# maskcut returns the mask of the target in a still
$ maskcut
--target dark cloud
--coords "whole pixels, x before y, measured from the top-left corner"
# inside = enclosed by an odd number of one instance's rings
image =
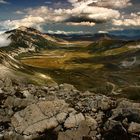
[[[74,22],[78,23],[83,22],[93,22],[97,24],[99,24],[107,22],[109,20],[99,19],[91,19],[86,16],[77,17],[76,15],[75,17],[73,16],[68,19],[63,22]]]

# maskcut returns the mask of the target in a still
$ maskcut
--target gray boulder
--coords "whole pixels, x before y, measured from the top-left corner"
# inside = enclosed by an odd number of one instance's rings
[[[58,126],[60,122],[61,123],[63,123],[65,121],[66,117],[69,112],[68,105],[65,101],[61,100],[57,100],[55,101],[41,101],[36,104],[32,104],[28,106],[23,110],[16,113],[14,115],[11,120],[11,122],[17,132],[21,134],[30,135],[38,133],[43,132],[46,130],[52,129]]]

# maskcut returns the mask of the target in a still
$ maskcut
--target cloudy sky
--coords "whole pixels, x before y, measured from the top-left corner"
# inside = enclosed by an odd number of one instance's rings
[[[22,26],[34,27],[44,32],[55,33],[77,33],[81,34],[86,33],[106,32],[127,33],[136,34],[140,34],[140,0],[23,0],[25,1],[17,0],[0,0],[0,31],[12,29]]]

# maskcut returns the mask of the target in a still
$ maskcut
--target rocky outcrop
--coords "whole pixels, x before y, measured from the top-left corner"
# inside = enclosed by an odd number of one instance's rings
[[[109,140],[136,140],[140,139],[140,103],[134,103],[131,101],[124,99],[116,99],[102,95],[96,95],[93,93],[87,92],[83,92],[85,93],[79,91],[71,85],[66,84],[51,86],[38,86],[29,84],[25,84],[15,81],[11,81],[7,79],[10,82],[1,83],[0,92],[1,99],[0,100],[0,139],[9,140],[13,139],[16,140],[20,139],[21,140],[43,139],[52,140],[102,140],[100,139]]]
[[[66,101],[59,100],[57,101],[41,101],[35,104],[32,104],[26,107],[25,109],[18,112],[14,114],[15,115],[11,118],[11,122],[15,129],[17,133],[23,134],[26,135],[32,135],[38,133],[43,133],[45,129],[51,129],[55,128],[59,125],[65,121],[66,117],[69,113],[68,103],[67,105],[65,102]]]

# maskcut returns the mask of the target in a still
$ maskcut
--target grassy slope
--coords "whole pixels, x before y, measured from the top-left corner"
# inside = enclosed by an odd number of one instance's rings
[[[129,46],[135,46],[139,43],[137,42],[125,42],[123,46],[121,41],[121,47],[119,43],[120,42],[117,42],[105,41],[105,44],[101,43],[103,44],[99,46],[97,45],[97,42],[90,45],[90,49],[89,50],[89,45],[85,50],[85,47],[81,46],[81,49],[77,50],[76,46],[72,48],[66,48],[62,50],[58,49],[54,51],[47,51],[42,54],[44,55],[41,55],[23,59],[22,62],[31,66],[37,71],[47,74],[49,74],[56,82],[61,83],[69,83],[75,85],[78,89],[83,90],[90,90],[97,93],[110,94],[111,94],[113,86],[107,83],[109,82],[115,84],[115,91],[119,91],[121,89],[124,94],[129,93],[127,89],[136,84],[140,85],[139,66],[139,65],[129,68],[121,68],[121,62],[135,56],[139,59],[139,56],[140,52],[139,48],[132,48]],[[130,98],[136,98],[135,97],[135,93],[137,93],[134,89],[133,97],[132,96],[131,94]],[[103,47],[105,49],[99,49]],[[113,47],[115,44],[115,48]],[[98,47],[98,51],[97,50]]]

